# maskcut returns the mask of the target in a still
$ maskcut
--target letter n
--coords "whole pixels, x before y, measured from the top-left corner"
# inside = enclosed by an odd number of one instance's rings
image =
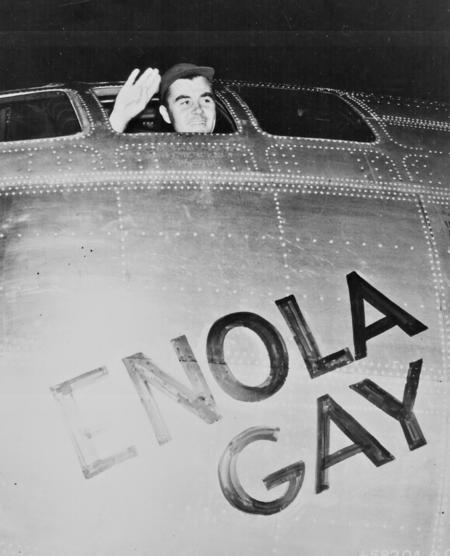
[[[171,340],[180,362],[191,384],[191,388],[189,388],[163,371],[151,360],[142,353],[138,353],[123,359],[125,365],[138,393],[153,427],[158,443],[163,444],[171,440],[170,433],[152,392],[152,386],[162,392],[209,424],[217,422],[220,418],[214,399],[196,360],[186,337],[182,336]]]

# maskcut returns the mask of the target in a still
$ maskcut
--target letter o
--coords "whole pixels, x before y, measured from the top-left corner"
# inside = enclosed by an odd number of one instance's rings
[[[237,312],[225,316],[219,319],[212,325],[207,338],[207,355],[209,366],[214,377],[223,390],[233,398],[242,401],[258,401],[263,400],[273,395],[284,385],[288,372],[288,353],[283,339],[277,329],[269,322],[257,314],[249,312]],[[224,341],[228,331],[240,326],[248,328],[256,333],[264,343],[270,360],[270,373],[264,382],[257,386],[245,385],[236,379],[224,359]]]

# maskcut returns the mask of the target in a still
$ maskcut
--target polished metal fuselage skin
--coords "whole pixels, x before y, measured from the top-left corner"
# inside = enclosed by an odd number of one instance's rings
[[[57,85],[39,89],[67,91],[83,128],[76,136],[0,143],[1,277],[0,285],[2,386],[2,500],[8,500],[3,536],[13,550],[23,545],[44,555],[212,554],[346,556],[385,550],[438,551],[440,556],[450,547],[447,519],[449,484],[449,373],[450,317],[448,309],[450,261],[449,111],[442,103],[342,91],[334,91],[363,116],[377,138],[373,143],[276,136],[265,133],[238,93],[237,82],[218,82],[217,93],[236,123],[236,132],[230,134],[114,133],[90,84]],[[281,390],[266,400],[250,404],[229,397],[213,379],[206,356],[206,338],[213,323],[226,314],[243,311],[257,313],[273,324],[284,338],[289,356],[289,375]],[[411,338],[397,326],[367,341],[368,357],[311,380],[296,344],[274,301],[294,294],[324,356],[347,346],[353,351],[352,322],[346,276],[354,271],[429,329]],[[223,417],[209,425],[157,393],[156,397],[173,439],[161,448],[121,360],[141,351],[167,373],[188,383],[169,341],[185,334]],[[307,464],[302,491],[288,508],[273,516],[247,515],[233,508],[221,493],[217,477],[218,460],[232,438],[253,425],[281,428],[277,445],[256,444],[242,456],[242,479],[255,497],[270,499],[281,494],[266,493],[260,478],[300,458]],[[395,455],[395,461],[377,470],[361,453],[329,469],[330,490],[314,494],[317,432],[316,398],[328,393]],[[424,359],[415,410],[428,444],[409,452],[400,424],[347,387],[368,377],[401,401],[409,362]],[[235,329],[227,339],[226,359],[240,381],[254,385],[263,382],[268,372],[267,354],[256,335]],[[75,402],[61,413],[49,389],[102,366],[98,380],[69,394]],[[82,473],[89,462],[110,457],[110,465],[87,481]],[[350,439],[338,437],[332,450],[348,445]],[[367,305],[367,322],[381,318]],[[258,87],[295,87],[257,83]],[[128,449],[124,458],[111,456]]]

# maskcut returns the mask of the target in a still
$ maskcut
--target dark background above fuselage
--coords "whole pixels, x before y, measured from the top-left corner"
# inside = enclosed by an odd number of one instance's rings
[[[370,3],[353,0],[317,0],[239,1],[197,0],[187,3],[171,0],[157,0],[142,2],[117,0],[4,0],[0,8],[0,89],[74,80],[104,81],[124,79],[133,67],[158,66],[162,71],[177,61],[188,61],[215,66],[218,77],[268,81],[287,82],[448,100],[449,91],[448,68],[449,64],[448,3],[441,0],[426,2],[415,0],[381,1]]]

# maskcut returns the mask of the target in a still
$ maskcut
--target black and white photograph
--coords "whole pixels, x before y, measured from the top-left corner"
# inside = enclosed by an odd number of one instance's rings
[[[1,0],[0,17],[0,556],[450,556],[450,71],[450,5],[442,0],[190,0]]]

